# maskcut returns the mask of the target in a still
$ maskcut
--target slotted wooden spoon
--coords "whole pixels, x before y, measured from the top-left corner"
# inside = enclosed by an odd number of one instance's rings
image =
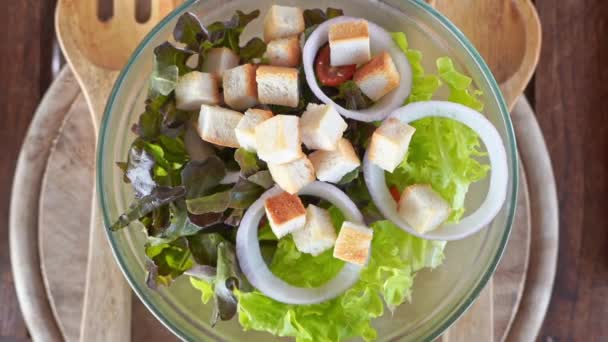
[[[149,18],[140,24],[136,19],[136,0],[104,0],[113,2],[113,14],[110,19],[103,21],[99,19],[98,10],[102,6],[96,0],[58,0],[56,12],[56,30],[63,52],[81,87],[92,116],[96,134],[98,132],[106,101],[119,71],[124,65],[137,45],[151,28],[182,1],[176,0],[149,0]],[[105,236],[100,210],[97,203],[95,189],[92,209],[85,293],[80,339],[84,342],[97,341],[108,341],[117,342],[130,340],[131,314],[131,292],[113,258]]]

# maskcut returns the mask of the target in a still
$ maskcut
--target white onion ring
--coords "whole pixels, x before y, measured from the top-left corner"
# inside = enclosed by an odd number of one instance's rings
[[[274,275],[269,269],[262,257],[258,239],[258,226],[261,219],[265,214],[264,200],[283,191],[276,186],[266,192],[255,202],[249,207],[242,220],[238,230],[236,242],[237,248],[237,255],[241,269],[249,281],[255,288],[269,297],[283,303],[303,305],[319,303],[336,297],[354,285],[358,280],[362,266],[346,263],[340,272],[331,280],[317,288],[305,288],[293,286]],[[340,209],[348,221],[363,224],[363,216],[354,203],[343,192],[333,185],[317,181],[304,187],[298,194],[316,196],[327,200]]]
[[[498,131],[481,113],[462,105],[450,102],[440,101],[427,101],[412,103],[397,110],[390,116],[397,118],[406,124],[427,117],[442,117],[451,119],[461,122],[475,131],[484,143],[488,153],[491,169],[491,174],[488,192],[484,201],[475,212],[462,219],[456,224],[445,224],[434,230],[421,235],[417,232],[400,217],[397,211],[397,205],[392,197],[386,184],[384,171],[369,160],[367,153],[364,159],[363,171],[367,187],[374,202],[383,215],[408,233],[428,240],[459,240],[478,232],[492,221],[501,208],[507,193],[508,174],[507,159],[505,149]]]
[[[318,51],[328,40],[329,26],[336,23],[355,20],[359,18],[341,16],[329,20],[321,24],[315,29],[306,42],[303,51],[303,64],[307,82],[310,88],[321,101],[326,104],[332,104],[341,115],[354,120],[366,122],[378,121],[383,119],[388,116],[391,112],[402,105],[410,94],[412,83],[412,72],[410,64],[405,55],[394,42],[390,34],[381,27],[369,21],[370,43],[371,50],[373,54],[385,51],[389,52],[400,75],[401,80],[398,88],[385,95],[371,107],[366,109],[355,111],[344,108],[340,106],[333,101],[322,91],[317,83],[314,67],[314,62]]]

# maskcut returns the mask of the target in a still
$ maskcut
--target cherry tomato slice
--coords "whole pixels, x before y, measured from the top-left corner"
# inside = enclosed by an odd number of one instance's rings
[[[327,86],[336,87],[351,79],[356,71],[356,65],[349,65],[337,67],[332,67],[330,64],[330,46],[327,44],[321,48],[316,58],[315,65],[315,71],[318,78],[322,85]]]
[[[395,186],[391,186],[389,189],[391,195],[395,201],[395,202],[399,202],[400,200],[401,195],[397,187]]]

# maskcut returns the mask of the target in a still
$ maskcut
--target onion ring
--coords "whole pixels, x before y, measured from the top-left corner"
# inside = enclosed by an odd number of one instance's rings
[[[319,25],[313,32],[305,43],[303,51],[303,64],[307,82],[309,87],[320,100],[326,104],[332,104],[341,115],[347,118],[359,121],[369,122],[382,120],[386,117],[394,110],[402,105],[410,94],[412,83],[412,72],[410,64],[405,55],[394,42],[390,34],[381,27],[369,21],[370,43],[372,53],[377,53],[383,51],[389,52],[400,75],[401,80],[398,88],[385,95],[371,107],[366,109],[356,111],[347,109],[340,106],[328,97],[320,88],[317,82],[314,68],[314,64],[317,52],[328,40],[328,34],[330,25],[341,22],[357,20],[357,18],[341,16],[329,20]]]
[[[254,201],[245,214],[238,229],[236,242],[237,248],[237,255],[241,269],[251,284],[258,290],[267,296],[282,303],[303,305],[319,303],[336,297],[354,285],[358,281],[362,266],[346,263],[340,272],[332,279],[320,287],[314,288],[304,288],[291,285],[274,275],[267,266],[261,254],[258,238],[258,226],[261,219],[265,214],[264,205],[264,200],[283,191],[276,186],[265,192],[255,203]],[[343,192],[333,185],[317,181],[308,185],[300,190],[299,195],[308,195],[317,196],[329,201],[341,210],[347,221],[363,224],[363,216],[354,203]]]
[[[488,192],[484,201],[476,211],[462,219],[456,224],[444,224],[435,230],[422,234],[417,232],[398,215],[397,205],[391,195],[385,181],[385,171],[380,168],[370,161],[367,152],[364,159],[363,171],[367,187],[375,204],[383,215],[408,233],[425,239],[446,241],[463,239],[479,231],[490,223],[498,213],[506,198],[508,178],[508,172],[506,152],[500,136],[496,129],[481,113],[462,105],[450,102],[440,101],[426,101],[409,104],[395,111],[390,117],[394,117],[405,123],[409,123],[427,117],[440,117],[452,119],[461,122],[475,131],[484,143],[487,151],[491,167],[491,174]]]

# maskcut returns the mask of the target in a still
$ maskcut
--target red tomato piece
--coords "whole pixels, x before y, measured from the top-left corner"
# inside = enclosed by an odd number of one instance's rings
[[[321,48],[316,58],[315,65],[315,71],[318,78],[322,85],[327,86],[336,87],[353,78],[353,76],[356,70],[356,65],[349,65],[337,67],[332,67],[330,63],[330,46],[327,44]]]

